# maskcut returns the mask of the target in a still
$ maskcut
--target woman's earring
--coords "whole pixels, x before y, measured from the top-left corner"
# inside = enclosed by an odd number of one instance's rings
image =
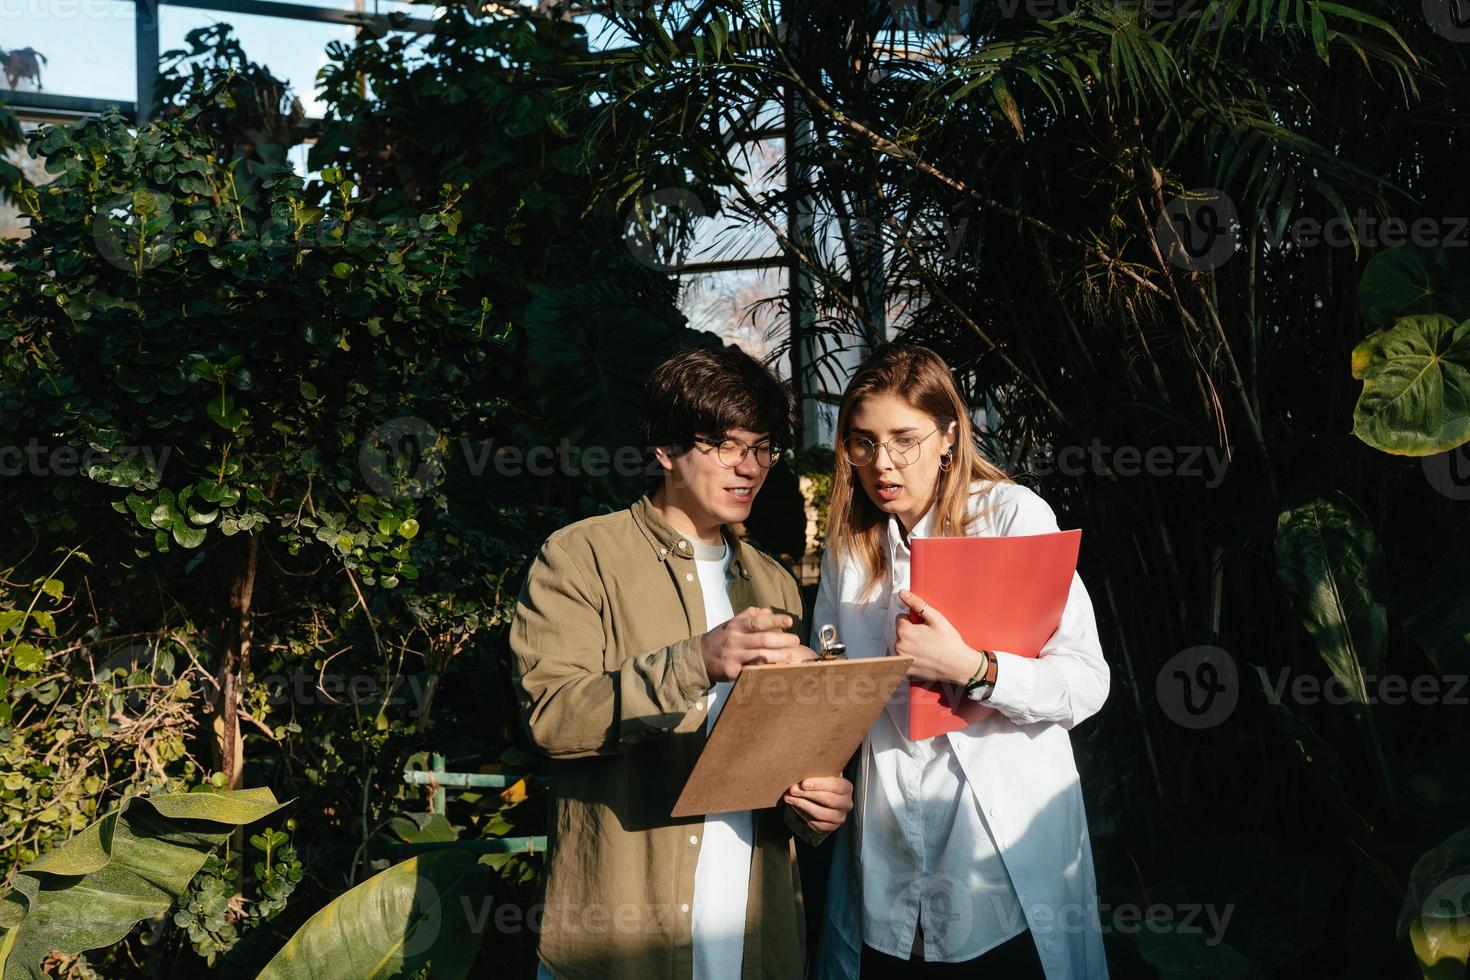
[[[948,472],[951,470],[953,463],[953,452],[948,450],[941,455],[939,464],[941,471]]]

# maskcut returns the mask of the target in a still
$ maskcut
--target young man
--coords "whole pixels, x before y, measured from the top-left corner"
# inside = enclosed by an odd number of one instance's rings
[[[852,785],[840,777],[811,778],[791,788],[779,808],[674,820],[669,815],[736,677],[744,666],[812,658],[797,633],[801,602],[795,581],[775,560],[743,544],[724,526],[743,521],[781,449],[775,444],[789,423],[789,401],[778,381],[760,364],[734,348],[684,351],[659,367],[646,384],[643,435],[662,469],[661,486],[626,510],[577,522],[548,539],[530,571],[511,630],[519,699],[532,739],[553,760],[549,851],[538,977],[560,980],[790,980],[804,975],[804,924],[792,834],[814,843],[841,825],[852,805]]]

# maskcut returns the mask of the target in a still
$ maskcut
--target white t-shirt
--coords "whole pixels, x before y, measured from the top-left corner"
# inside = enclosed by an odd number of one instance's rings
[[[753,814],[747,810],[706,816],[695,875],[692,923],[694,980],[738,980],[741,974],[744,934],[753,843]],[[728,592],[732,551],[727,541],[716,547],[693,541],[698,576],[703,596],[707,628],[712,629],[734,617]],[[713,727],[734,683],[721,680],[708,694],[707,734]]]

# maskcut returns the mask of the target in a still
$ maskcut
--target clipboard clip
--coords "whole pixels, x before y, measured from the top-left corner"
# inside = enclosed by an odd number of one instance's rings
[[[830,660],[846,657],[847,646],[839,642],[837,630],[835,626],[831,624],[821,626],[818,632],[819,646],[817,660]]]

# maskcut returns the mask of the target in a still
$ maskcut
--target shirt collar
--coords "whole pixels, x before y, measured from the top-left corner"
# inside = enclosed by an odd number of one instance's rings
[[[936,500],[929,508],[909,533],[909,539],[931,537],[936,519],[936,513],[940,502]],[[891,555],[908,552],[909,546],[905,543],[901,528],[900,518],[890,514],[888,525],[888,538]]]
[[[636,523],[648,541],[654,558],[664,562],[679,560],[694,561],[692,542],[688,537],[673,527],[652,504],[650,496],[646,494],[631,505],[630,510]],[[730,550],[730,569],[745,580],[750,576],[741,540],[726,526],[721,526],[721,532]]]

